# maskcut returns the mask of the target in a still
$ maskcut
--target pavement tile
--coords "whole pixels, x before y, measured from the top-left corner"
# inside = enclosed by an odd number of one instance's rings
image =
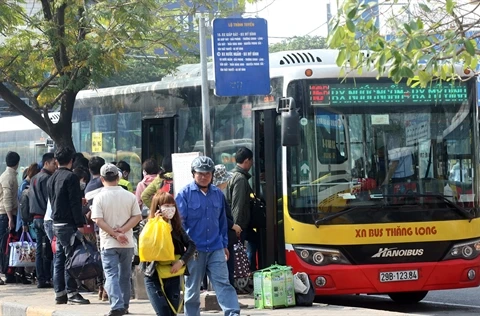
[[[99,301],[95,293],[80,293],[86,298],[90,300],[91,304],[87,305],[54,305],[54,293],[52,289],[38,289],[33,285],[13,285],[0,286],[0,316],[97,316],[106,314],[109,310],[109,306],[108,302]],[[248,295],[239,295],[239,302],[249,307],[242,309],[242,315],[262,316],[265,315],[293,315],[297,316],[330,315],[366,315],[370,316],[381,315],[406,315],[406,314],[391,312],[349,307],[337,306],[325,304],[315,304],[311,307],[292,307],[272,310],[268,309],[261,310],[253,308],[254,304],[253,297]],[[129,311],[132,315],[139,316],[146,316],[155,315],[150,303],[148,300],[131,300]],[[223,313],[216,311],[204,311],[201,316],[221,316]]]

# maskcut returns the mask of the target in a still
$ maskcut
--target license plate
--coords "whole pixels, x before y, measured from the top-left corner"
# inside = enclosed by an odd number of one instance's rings
[[[388,282],[403,281],[418,280],[418,270],[407,270],[405,271],[398,271],[384,272],[380,272],[380,282]]]

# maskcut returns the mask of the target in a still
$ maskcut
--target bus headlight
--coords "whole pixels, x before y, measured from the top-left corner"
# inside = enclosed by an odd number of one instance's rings
[[[313,254],[313,262],[318,265],[321,265],[323,262],[325,258],[323,254],[320,252],[316,252],[314,253]]]
[[[293,247],[297,255],[305,262],[312,265],[323,266],[330,264],[351,264],[348,260],[339,250],[333,249],[316,247],[310,246],[298,245],[294,245]]]
[[[443,260],[460,259],[467,259],[469,260],[477,258],[480,254],[480,239],[476,239],[471,241],[454,244]]]

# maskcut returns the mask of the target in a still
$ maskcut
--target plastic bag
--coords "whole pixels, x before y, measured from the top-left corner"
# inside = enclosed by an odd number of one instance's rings
[[[307,294],[308,291],[310,287],[310,284],[308,280],[308,275],[303,272],[299,272],[294,274],[294,285],[295,293],[306,294]]]
[[[174,277],[184,275],[186,267],[185,265],[180,268],[176,273],[171,273],[171,269],[174,262],[179,260],[180,259],[180,255],[176,255],[175,257],[175,261],[171,262],[167,262],[159,264],[156,265],[156,270],[159,278],[161,279],[165,279]]]
[[[250,273],[248,256],[247,255],[246,250],[242,242],[240,241],[239,241],[233,246],[234,250],[234,254],[230,254],[235,256],[234,261],[234,279],[244,278],[249,277]]]
[[[139,256],[141,262],[162,261],[172,261],[175,259],[174,254],[174,247],[171,233],[172,229],[170,225],[160,217],[154,217],[156,218],[149,219],[142,231],[139,237]]]
[[[295,298],[297,307],[298,306],[312,306],[315,298],[315,292],[314,287],[312,282],[308,277],[309,288],[306,294],[295,293]]]
[[[10,242],[10,246],[9,267],[35,267],[36,255],[36,251],[37,243],[33,241],[29,233],[22,232],[19,242]],[[25,236],[26,236],[28,241],[25,241]]]

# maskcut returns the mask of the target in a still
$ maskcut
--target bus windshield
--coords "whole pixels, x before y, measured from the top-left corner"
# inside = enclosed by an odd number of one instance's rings
[[[469,82],[455,83],[446,82],[433,84],[427,88],[412,88],[403,83],[397,85],[387,81],[359,80],[346,82],[318,80],[290,82],[287,93],[294,96],[300,109],[301,142],[299,146],[288,148],[287,179],[289,186],[289,213],[293,218],[302,222],[315,224],[343,224],[430,221],[464,219],[470,214],[477,216],[474,208],[477,204],[473,183],[474,170],[473,105]]]

